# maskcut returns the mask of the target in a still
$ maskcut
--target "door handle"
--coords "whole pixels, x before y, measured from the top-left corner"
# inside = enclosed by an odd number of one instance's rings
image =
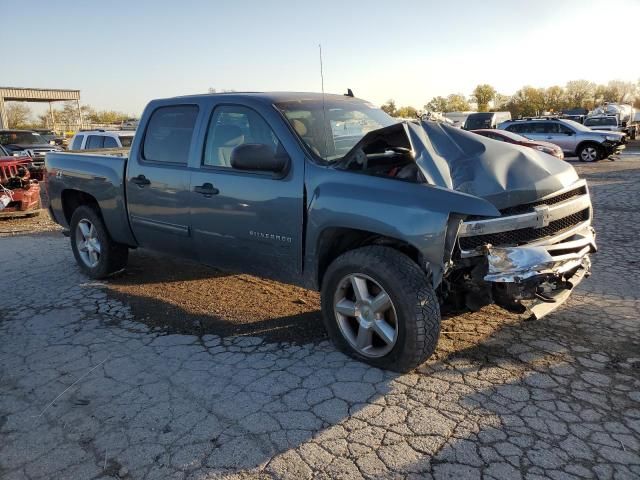
[[[194,192],[204,195],[206,197],[210,197],[219,193],[219,189],[215,188],[211,183],[204,183],[203,185],[194,187]]]
[[[146,185],[150,185],[150,180],[145,177],[145,176],[141,174],[136,177],[131,178],[131,182],[141,187],[145,186]]]

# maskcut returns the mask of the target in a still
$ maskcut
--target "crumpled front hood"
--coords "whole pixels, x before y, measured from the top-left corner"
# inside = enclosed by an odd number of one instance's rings
[[[441,123],[430,121],[422,121],[420,125],[410,122],[404,124],[410,143],[415,155],[415,160],[428,183],[462,192],[483,198],[489,201],[499,209],[534,201],[572,184],[578,180],[578,176],[573,167],[567,163],[552,156],[528,147],[510,144],[494,140]]]

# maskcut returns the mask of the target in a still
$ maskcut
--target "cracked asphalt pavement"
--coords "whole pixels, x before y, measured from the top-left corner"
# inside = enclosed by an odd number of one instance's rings
[[[147,252],[132,252],[132,268],[126,276],[103,283],[89,281],[78,272],[67,239],[56,232],[0,237],[0,477],[4,479],[76,479],[339,478],[640,479],[640,156],[627,155],[618,161],[577,166],[591,185],[600,252],[593,256],[593,276],[583,282],[565,306],[542,320],[530,321],[494,308],[444,319],[442,336],[435,356],[413,373],[401,375],[372,368],[337,353],[317,326],[317,299],[313,294],[245,276],[210,276],[190,264],[175,275],[135,281],[147,265],[162,273],[162,260]],[[263,292],[248,305],[220,287],[238,285],[234,293],[253,288]],[[181,329],[176,318],[194,327]],[[200,292],[200,306],[190,291]]]

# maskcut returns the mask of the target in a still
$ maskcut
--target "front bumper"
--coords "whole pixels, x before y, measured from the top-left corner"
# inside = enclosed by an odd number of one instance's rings
[[[484,280],[493,284],[493,296],[497,304],[508,305],[520,304],[528,309],[536,318],[540,318],[556,309],[565,302],[574,288],[590,273],[591,265],[589,254],[596,251],[595,232],[591,226],[586,226],[564,242],[548,245],[495,248],[488,247],[487,260],[488,268]]]
[[[622,143],[616,142],[611,142],[607,141],[602,143],[602,145],[605,151],[606,155],[607,156],[617,154],[619,153],[626,148],[625,142],[623,141]]]

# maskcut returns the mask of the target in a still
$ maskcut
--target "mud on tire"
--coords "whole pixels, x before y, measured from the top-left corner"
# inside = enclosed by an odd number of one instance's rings
[[[414,261],[399,251],[383,246],[368,246],[346,252],[333,261],[325,273],[322,284],[321,296],[323,319],[328,334],[337,347],[348,355],[377,367],[406,373],[418,366],[431,356],[437,345],[441,320],[438,299],[427,276]],[[387,293],[392,305],[397,332],[395,344],[388,353],[374,357],[362,353],[355,344],[352,336],[350,341],[344,333],[344,317],[336,311],[336,300],[344,293],[344,278],[352,278],[354,275],[369,279],[372,285],[379,285],[383,291]],[[349,319],[354,321],[356,328],[360,328],[358,319]],[[374,296],[379,290],[371,293],[370,297]],[[355,298],[355,289],[351,298]]]

